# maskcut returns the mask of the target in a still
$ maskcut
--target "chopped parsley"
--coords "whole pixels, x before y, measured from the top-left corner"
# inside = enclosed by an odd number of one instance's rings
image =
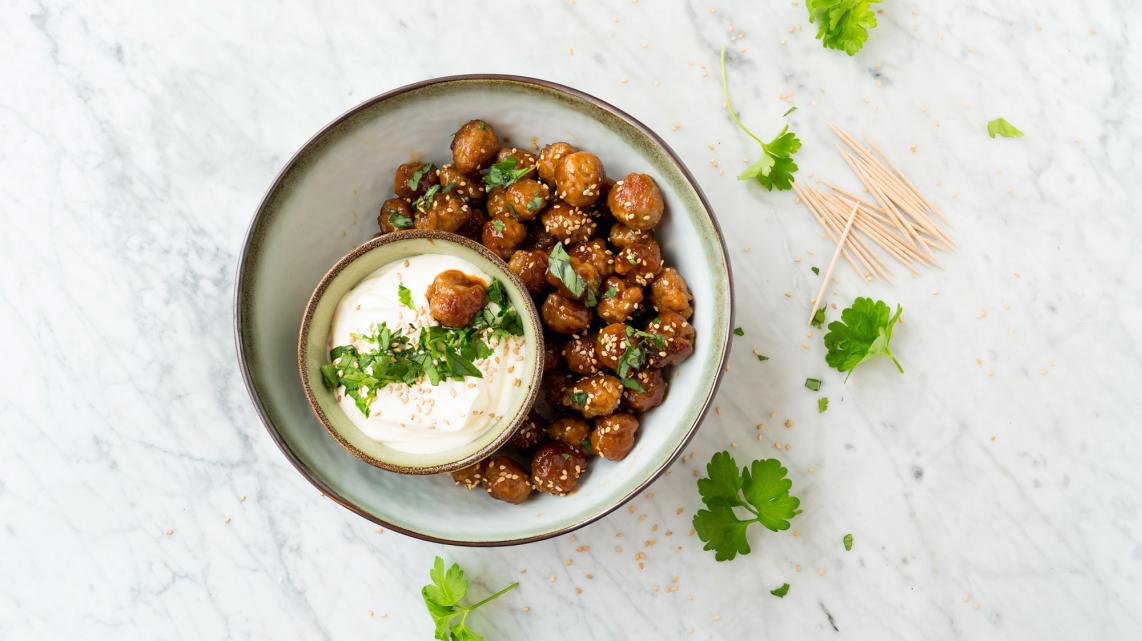
[[[519,586],[518,582],[511,584],[488,597],[472,605],[464,605],[460,603],[467,593],[469,584],[458,564],[453,563],[446,571],[443,559],[437,555],[430,573],[431,583],[422,587],[422,597],[435,626],[434,638],[443,641],[482,641],[484,637],[467,627],[466,622],[471,612]],[[454,622],[457,616],[461,617],[458,622]]]
[[[417,311],[415,305],[413,304],[411,291],[401,282],[398,286],[398,298],[401,304],[413,311]]]
[[[820,272],[820,271],[819,267],[815,266],[811,266],[811,270],[814,274],[819,276]]]
[[[618,291],[615,286],[611,285],[612,286],[608,286],[607,290],[604,292],[602,297],[605,299],[613,298],[618,295]]]
[[[767,356],[759,353],[755,353],[756,356],[758,360],[763,362],[768,360],[771,358]]]
[[[536,195],[526,204],[526,209],[530,212],[534,212],[538,210],[542,206],[544,202],[544,198],[542,196]]]
[[[505,225],[503,221],[499,219],[493,219],[492,224],[493,228],[496,233],[502,234],[504,230]]]
[[[412,218],[403,214],[399,209],[392,208],[387,211],[388,215],[387,219],[390,225],[396,229],[405,229],[413,227],[414,222]]]
[[[574,269],[570,261],[570,257],[560,241],[551,251],[549,255],[549,267],[548,272],[561,282],[576,299],[583,299],[586,306],[592,307],[597,304],[596,292],[589,285]]]
[[[821,328],[826,318],[826,311],[825,307],[820,307],[814,314],[810,324],[814,327]]]
[[[818,399],[818,412],[823,413],[827,411],[829,404],[829,397],[822,397]]]
[[[506,188],[533,170],[534,167],[517,168],[518,161],[515,157],[510,156],[492,165],[483,177],[486,188],[489,190],[499,187]]]
[[[433,200],[440,189],[440,184],[430,186],[423,195],[413,201],[412,205],[415,210],[425,212],[429,206],[431,206]]]
[[[770,591],[771,594],[779,598],[784,598],[787,594],[789,590],[790,586],[788,583],[783,583],[781,586]]]
[[[637,370],[643,366],[646,362],[648,354],[644,346],[644,341],[649,343],[659,350],[665,346],[665,337],[647,332],[636,330],[630,326],[625,326],[626,347],[618,360],[617,373],[623,386],[643,394],[646,390],[637,378],[632,377],[632,371]]]
[[[419,187],[420,180],[430,171],[433,169],[433,165],[429,163],[421,164],[418,169],[414,171],[410,178],[406,180],[405,184],[408,189],[415,192]]]
[[[466,377],[482,378],[482,374],[474,362],[492,356],[493,350],[486,341],[489,335],[500,339],[524,334],[522,320],[508,299],[506,292],[498,279],[493,279],[487,291],[485,305],[465,328],[434,326],[423,327],[415,341],[399,329],[391,329],[383,322],[368,335],[352,334],[355,343],[363,343],[368,346],[359,350],[355,344],[336,346],[330,352],[330,362],[321,367],[322,381],[328,389],[345,388],[345,393],[365,416],[370,416],[370,406],[378,390],[395,383],[412,385],[426,378],[434,387],[444,380],[462,380]],[[402,304],[413,308],[410,291],[402,283],[397,292]]]
[[[585,406],[588,400],[588,396],[586,392],[582,391],[575,391],[570,394],[569,398],[571,403],[576,406],[581,407]]]
[[[801,143],[794,133],[789,131],[788,125],[773,139],[767,143],[763,141],[743,124],[734,109],[729,94],[725,68],[725,49],[723,45],[721,56],[721,67],[725,104],[733,120],[737,126],[760,145],[762,153],[758,160],[751,164],[738,176],[739,180],[755,180],[768,191],[777,190],[790,190],[794,181],[793,175],[798,168],[792,157],[801,148]]]
[[[1023,137],[1024,133],[1009,122],[1003,118],[998,118],[987,123],[987,130],[990,138],[994,139],[998,135],[1003,137],[1012,138]]]
[[[738,327],[733,330],[734,335],[739,336],[744,336],[745,333],[743,328],[739,327]]]
[[[714,551],[716,561],[732,560],[739,554],[749,554],[750,547],[746,533],[748,526],[758,522],[771,531],[781,531],[790,528],[790,520],[800,513],[800,499],[789,495],[791,481],[786,478],[787,471],[777,459],[754,460],[748,467],[740,468],[727,450],[714,454],[707,466],[707,477],[698,480],[698,490],[705,507],[693,516],[693,526],[700,540],[706,543],[703,550]],[[741,508],[750,514],[746,519],[739,519],[734,508]]]
[[[861,364],[878,356],[888,356],[900,372],[905,371],[890,350],[889,344],[894,326],[903,310],[898,304],[895,315],[891,315],[891,308],[884,301],[876,301],[863,297],[858,297],[851,306],[842,311],[841,320],[829,323],[828,332],[824,337],[824,344],[827,349],[826,360],[828,365],[851,376],[852,370]]]
[[[850,533],[846,533],[843,538],[843,545],[846,551],[851,551],[853,544],[853,535]]]
[[[821,380],[813,378],[807,378],[804,383],[804,386],[809,389],[815,391],[819,391],[822,383]]]

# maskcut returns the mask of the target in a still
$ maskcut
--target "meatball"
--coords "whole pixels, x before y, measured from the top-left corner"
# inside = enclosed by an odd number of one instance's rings
[[[544,350],[543,373],[546,374],[552,370],[556,370],[561,364],[561,350],[552,336],[544,335]],[[557,397],[561,397],[561,392]]]
[[[615,270],[618,275],[626,277],[640,285],[650,284],[663,268],[663,261],[658,243],[654,239],[630,245],[618,253],[615,260]]]
[[[569,263],[571,268],[582,280],[586,285],[577,297],[557,275],[549,271],[546,275],[546,282],[556,288],[559,294],[567,298],[579,300],[590,299],[592,295],[596,295],[600,284],[600,277],[592,264],[574,257],[569,257]]]
[[[460,485],[469,490],[476,488],[483,484],[484,480],[484,473],[485,461],[479,461],[473,464],[450,473],[455,484]]]
[[[455,193],[439,191],[435,193],[429,202],[419,201],[417,207],[414,224],[417,229],[431,229],[449,232],[456,232],[467,222],[471,214],[471,207]]]
[[[612,370],[618,370],[619,360],[631,342],[627,333],[630,328],[625,323],[613,323],[600,330],[595,340],[594,346],[598,363]]]
[[[384,201],[378,215],[378,225],[382,233],[390,233],[398,230],[411,228],[413,224],[412,210],[409,203],[399,198],[395,198]]]
[[[596,309],[599,317],[610,323],[622,323],[629,319],[640,307],[643,300],[643,289],[636,284],[615,276],[610,276],[603,282]]]
[[[533,409],[507,442],[508,447],[515,449],[521,452],[530,453],[542,442],[546,439],[546,431],[544,427],[542,417]]]
[[[500,148],[496,156],[496,162],[500,162],[505,160],[510,157],[516,159],[516,168],[520,169],[528,167],[533,167],[537,165],[537,158],[533,153],[527,150],[514,147],[510,148]]]
[[[541,228],[537,231],[533,231],[525,241],[523,248],[531,250],[538,250],[548,254],[560,241],[545,230]]]
[[[542,292],[547,283],[546,276],[547,276],[549,256],[547,252],[536,250],[517,250],[512,254],[508,263],[508,267],[520,280],[531,294],[535,295]]]
[[[483,228],[481,243],[505,260],[509,259],[514,252],[516,247],[523,241],[527,234],[527,229],[522,223],[510,218],[495,218],[486,222]]]
[[[480,209],[470,209],[468,218],[465,222],[455,233],[466,237],[477,242],[481,242],[483,227],[488,219]]]
[[[556,293],[551,293],[545,300],[541,308],[541,314],[544,324],[553,331],[563,334],[576,334],[584,331],[590,326],[590,312],[583,304],[576,300],[564,297]]]
[[[528,178],[523,178],[513,183],[506,189],[507,205],[509,210],[520,220],[531,220],[546,206],[550,199],[550,189],[542,183],[536,180]]]
[[[551,423],[547,430],[547,436],[552,440],[568,444],[581,449],[583,440],[587,438],[591,430],[591,426],[585,419],[577,417],[562,417]]]
[[[643,391],[639,391],[630,387],[624,387],[623,394],[623,399],[627,407],[636,412],[645,412],[662,404],[666,395],[668,385],[660,370],[648,368],[633,373],[630,377],[640,385]]]
[[[495,187],[487,193],[486,209],[488,216],[492,218],[516,218],[509,208],[509,201],[505,190],[501,187]]]
[[[398,166],[394,176],[394,193],[400,198],[411,201],[423,195],[432,186],[438,184],[438,178],[431,164],[419,162],[410,162]]]
[[[576,152],[578,150],[567,142],[556,142],[545,147],[540,153],[537,162],[537,172],[541,180],[551,186],[556,186],[556,168],[562,161],[562,159]]]
[[[614,254],[608,249],[604,240],[598,238],[575,244],[568,249],[568,255],[590,263],[594,268],[600,278],[606,278],[614,272]]]
[[[456,170],[463,174],[472,175],[493,163],[499,146],[497,137],[492,127],[483,120],[471,120],[461,126],[455,134],[451,144],[453,162]]]
[[[685,360],[693,353],[695,333],[693,326],[687,322],[685,318],[675,312],[663,311],[648,324],[646,331],[662,338],[662,345],[647,344],[648,366],[660,368],[679,363]]]
[[[611,244],[620,249],[624,249],[629,246],[635,243],[648,241],[653,239],[652,232],[635,229],[619,223],[611,227],[608,235],[608,239]]]
[[[592,205],[598,200],[605,177],[605,173],[602,162],[594,153],[579,151],[566,156],[556,166],[555,175],[556,193],[559,198],[574,206],[584,207]]]
[[[546,232],[561,242],[568,244],[583,242],[589,239],[594,234],[597,224],[588,211],[568,204],[564,202],[557,201],[541,213],[540,219]]]
[[[609,414],[617,408],[621,398],[622,385],[619,379],[614,376],[600,373],[579,380],[566,389],[564,400],[564,405],[577,409],[585,418],[592,418]]]
[[[694,311],[691,305],[692,296],[685,281],[675,268],[664,268],[651,285],[651,302],[655,310],[662,311],[674,311],[684,318],[689,319]]]
[[[439,184],[446,187],[451,184],[453,191],[466,200],[473,203],[477,203],[483,200],[486,195],[484,184],[480,178],[467,176],[458,171],[452,163],[444,165],[437,170]]]
[[[564,495],[574,490],[581,475],[586,469],[587,457],[580,449],[561,442],[548,442],[540,446],[532,461],[531,482],[536,489],[554,495]]]
[[[512,458],[505,456],[495,456],[488,461],[485,472],[486,483],[488,492],[493,498],[515,504],[521,503],[529,497],[532,491],[528,470]]]
[[[585,375],[596,374],[599,370],[599,359],[596,353],[595,338],[587,335],[574,335],[564,345],[561,352],[564,361],[569,369],[576,374]]]
[[[616,183],[608,194],[607,205],[613,216],[628,227],[639,230],[649,230],[657,226],[661,219],[664,208],[663,196],[655,181],[647,174],[630,173]]]
[[[571,375],[561,371],[553,371],[545,374],[542,383],[544,397],[548,404],[553,407],[566,407],[565,403],[567,392],[573,381]]]
[[[589,441],[593,451],[607,460],[618,461],[624,459],[633,447],[639,423],[636,417],[630,414],[616,413],[595,420],[595,429],[591,432]]]
[[[428,299],[432,317],[446,327],[462,327],[467,326],[476,313],[482,309],[485,301],[486,285],[481,279],[471,277],[458,270],[446,270],[437,275],[428,288],[426,295]]]

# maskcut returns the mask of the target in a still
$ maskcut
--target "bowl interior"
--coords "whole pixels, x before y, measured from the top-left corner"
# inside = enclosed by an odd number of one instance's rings
[[[433,232],[410,231],[375,239],[340,261],[320,285],[307,311],[309,321],[304,327],[298,348],[302,374],[319,413],[337,439],[367,461],[385,468],[406,473],[429,473],[425,469],[440,472],[461,467],[477,460],[499,441],[506,439],[505,429],[516,424],[529,410],[539,383],[538,376],[539,360],[537,349],[543,339],[536,325],[532,300],[517,284],[500,262],[466,244],[466,239],[448,240]],[[322,382],[320,367],[328,361],[328,337],[337,306],[342,297],[376,269],[407,258],[429,253],[451,255],[464,259],[484,273],[497,278],[502,282],[511,302],[523,320],[525,345],[524,366],[518,373],[524,385],[511,388],[511,406],[504,418],[471,443],[440,452],[420,454],[396,450],[367,436],[347,417],[331,391]]]
[[[291,160],[267,195],[251,227],[239,272],[236,312],[239,350],[252,396],[274,438],[299,469],[327,495],[364,516],[413,535],[454,543],[482,545],[522,542],[568,531],[612,510],[650,482],[681,451],[708,404],[721,372],[732,323],[729,270],[720,235],[697,189],[666,147],[635,120],[597,101],[552,85],[505,77],[446,79],[403,88],[357,107],[317,135]],[[636,445],[625,461],[594,460],[578,491],[567,497],[537,496],[522,505],[509,505],[454,486],[447,475],[418,477],[389,473],[357,459],[331,439],[309,410],[296,370],[297,323],[312,290],[331,264],[375,233],[377,208],[391,193],[395,166],[414,157],[439,163],[448,161],[451,136],[461,123],[476,116],[488,121],[515,146],[528,147],[562,140],[598,154],[611,177],[637,170],[654,176],[662,190],[668,210],[658,233],[667,262],[679,269],[693,291],[697,340],[694,356],[671,371],[666,403],[643,416]]]

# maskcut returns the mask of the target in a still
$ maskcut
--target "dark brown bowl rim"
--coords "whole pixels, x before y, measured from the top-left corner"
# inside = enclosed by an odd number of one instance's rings
[[[639,120],[615,106],[594,96],[568,86],[546,80],[510,74],[463,74],[433,78],[405,85],[373,97],[353,107],[324,126],[304,143],[281,168],[265,193],[245,234],[241,252],[238,259],[234,302],[235,340],[241,374],[256,411],[273,441],[299,473],[326,497],[367,520],[411,537],[435,543],[468,547],[499,547],[537,542],[572,532],[603,518],[627,503],[659,478],[678,457],[693,438],[705,417],[723,379],[725,364],[732,342],[731,329],[734,325],[733,276],[724,236],[707,198],[693,175],[666,141]],[[514,539],[472,541],[451,539],[423,533],[394,524],[369,513],[331,489],[295,455],[277,431],[258,395],[246,361],[247,349],[243,342],[242,330],[244,319],[242,304],[245,289],[244,274],[252,239],[267,205],[285,178],[305,152],[331,129],[359,112],[385,100],[430,86],[455,82],[508,82],[550,90],[584,101],[608,112],[632,126],[657,145],[684,176],[703,206],[717,237],[729,286],[726,293],[728,309],[727,334],[712,385],[696,419],[678,445],[653,474],[609,507],[579,522],[540,534]]]
[[[500,258],[484,246],[460,235],[436,230],[409,230],[395,232],[375,237],[355,248],[337,261],[319,281],[306,304],[298,334],[298,371],[310,409],[329,434],[344,448],[366,463],[396,473],[414,475],[428,475],[445,473],[460,469],[488,457],[504,445],[527,418],[538,395],[543,369],[544,351],[543,334],[535,305],[525,286]],[[414,239],[424,239],[458,245],[474,251],[493,263],[500,272],[497,276],[515,290],[525,302],[525,316],[535,340],[535,358],[527,392],[520,411],[492,442],[470,455],[449,463],[419,467],[396,465],[370,456],[353,445],[333,425],[315,397],[308,374],[306,351],[312,317],[327,288],[338,274],[355,261],[377,247]]]

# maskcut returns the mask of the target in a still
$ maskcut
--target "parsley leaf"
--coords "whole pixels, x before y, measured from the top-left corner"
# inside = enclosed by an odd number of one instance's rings
[[[987,123],[987,130],[990,138],[994,139],[998,135],[1010,138],[1014,138],[1023,137],[1024,133],[1009,122],[1002,118],[998,118]]]
[[[597,305],[596,292],[588,284],[574,269],[570,262],[570,258],[560,241],[549,253],[549,273],[557,278],[575,298],[582,299],[586,293],[584,301],[586,306],[591,307]]]
[[[814,274],[819,276],[820,272],[820,271],[819,267],[815,266],[811,266],[811,270]]]
[[[811,321],[811,325],[818,328],[822,327],[826,317],[825,307],[820,307],[814,314]]]
[[[401,304],[413,311],[417,311],[412,299],[412,292],[401,282],[398,286],[398,297]]]
[[[615,286],[611,285],[612,286],[608,286],[607,290],[604,292],[602,297],[605,299],[613,298],[618,295],[618,291]]]
[[[819,391],[822,383],[821,380],[813,378],[807,378],[804,383],[804,386],[809,389],[815,391]]]
[[[779,598],[784,598],[787,594],[789,590],[790,586],[788,583],[783,583],[781,586],[770,591],[771,594]]]
[[[483,637],[465,625],[469,614],[485,604],[518,587],[519,583],[513,583],[490,596],[472,605],[460,604],[468,589],[468,582],[458,564],[453,563],[446,571],[442,557],[436,557],[430,573],[431,583],[422,587],[422,597],[428,611],[434,622],[434,637],[441,641],[482,641]],[[453,623],[457,616],[461,617],[458,622]]]
[[[843,544],[846,551],[851,551],[853,543],[853,537],[851,533],[846,533],[843,538]]]
[[[430,186],[423,195],[413,201],[412,205],[415,210],[425,212],[431,204],[437,193],[440,189],[440,184]]]
[[[868,37],[868,30],[877,27],[876,15],[870,5],[877,3],[881,0],[806,0],[806,7],[809,12],[810,23],[818,23],[817,39],[821,40],[824,47],[831,49],[844,51],[852,57],[863,47]]]
[[[744,336],[745,333],[743,328],[739,327],[738,327],[733,330],[733,334],[736,336]]]
[[[533,170],[535,167],[526,167],[521,169],[517,169],[518,160],[514,157],[510,156],[492,165],[483,177],[486,189],[490,190],[499,187],[506,188]]]
[[[405,185],[409,190],[414,191],[418,189],[420,180],[430,171],[434,168],[431,163],[425,163],[420,166],[406,181]]]
[[[819,413],[823,413],[827,411],[829,405],[829,401],[828,397],[822,397],[818,399],[818,409]]]
[[[721,68],[725,105],[732,118],[739,128],[761,145],[762,153],[759,159],[750,165],[738,176],[739,180],[755,180],[767,190],[790,190],[794,181],[793,174],[799,169],[792,157],[801,148],[801,143],[794,133],[789,131],[787,124],[773,140],[767,143],[761,140],[742,123],[734,109],[729,94],[725,66],[725,49],[723,45],[721,56]]]
[[[581,407],[586,405],[588,398],[587,392],[582,391],[575,391],[570,394],[569,399],[573,405]]]
[[[755,353],[756,356],[758,360],[763,362],[769,360],[769,357],[765,355],[759,353]]]
[[[526,209],[530,212],[534,212],[540,208],[543,204],[544,200],[542,196],[536,195],[526,204]]]
[[[775,459],[756,460],[739,472],[735,461],[727,450],[714,454],[707,466],[707,477],[698,480],[698,490],[706,508],[698,511],[693,518],[693,526],[700,539],[707,544],[702,549],[715,552],[716,561],[732,560],[739,554],[749,554],[750,548],[746,532],[749,525],[756,522],[773,531],[787,530],[790,526],[789,520],[800,513],[798,498],[789,495],[791,481],[786,478],[787,470]],[[744,508],[753,518],[739,519],[734,507]]]
[[[496,233],[503,233],[505,225],[503,221],[499,219],[495,219],[491,222],[493,223],[493,228]]]
[[[412,218],[403,214],[399,209],[390,209],[388,212],[388,221],[393,228],[400,229],[407,229],[412,227],[414,223]]]
[[[889,349],[893,327],[903,311],[898,304],[895,315],[891,315],[891,308],[884,302],[858,296],[851,306],[842,311],[841,320],[830,322],[823,342],[827,348],[826,363],[842,372],[848,372],[850,377],[853,369],[866,361],[881,355],[889,356],[902,374],[903,368]]]

